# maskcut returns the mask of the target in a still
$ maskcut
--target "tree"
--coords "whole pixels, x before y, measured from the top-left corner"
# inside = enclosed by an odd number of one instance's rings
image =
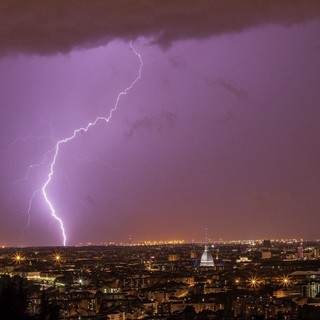
[[[195,308],[191,306],[186,306],[183,312],[182,311],[182,316],[183,320],[194,320],[196,316]]]
[[[27,315],[28,300],[26,286],[26,279],[17,276],[11,277],[7,275],[0,276],[0,318],[8,320],[26,320],[31,318]]]
[[[60,315],[59,314],[59,307],[55,304],[49,301],[48,297],[45,290],[42,291],[40,310],[40,313],[38,318],[36,319],[41,320],[58,320]]]

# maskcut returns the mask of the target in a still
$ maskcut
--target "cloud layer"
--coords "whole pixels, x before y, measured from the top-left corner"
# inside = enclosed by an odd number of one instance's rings
[[[73,49],[78,48],[93,47],[106,44],[115,39],[135,39],[141,36],[150,38],[155,42],[163,46],[169,46],[173,41],[194,38],[204,38],[229,32],[236,32],[252,27],[270,23],[279,23],[288,25],[305,21],[309,19],[320,18],[320,2],[316,0],[303,1],[293,0],[248,0],[244,1],[234,0],[215,1],[209,0],[164,0],[160,1],[152,0],[143,0],[139,1],[125,0],[110,1],[98,0],[85,1],[77,0],[62,1],[46,0],[23,1],[19,0],[5,0],[0,2],[0,55],[20,53],[53,54],[61,52],[68,52]]]

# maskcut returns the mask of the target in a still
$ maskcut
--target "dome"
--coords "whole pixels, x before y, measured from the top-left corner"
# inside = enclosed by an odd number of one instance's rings
[[[205,267],[210,267],[214,266],[214,262],[213,257],[211,253],[208,249],[208,247],[209,246],[205,245],[205,249],[201,257],[200,266]]]

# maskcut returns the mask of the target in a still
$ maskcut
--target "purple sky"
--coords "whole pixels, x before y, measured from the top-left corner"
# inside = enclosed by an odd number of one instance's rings
[[[58,222],[50,216],[50,211],[39,191],[30,203],[35,191],[41,188],[48,177],[55,144],[99,116],[107,116],[117,97],[138,76],[139,60],[130,47],[130,40],[143,59],[142,78],[120,102],[109,123],[102,122],[61,147],[54,170],[54,175],[47,189],[49,196],[65,226],[69,245],[89,242],[126,241],[130,234],[134,241],[179,239],[203,241],[206,226],[210,239],[305,238],[312,239],[319,238],[318,227],[320,220],[320,27],[318,2],[272,1],[226,1],[217,6],[217,2],[163,1],[161,8],[149,0],[134,6],[127,0],[114,4],[103,1],[84,2],[77,7],[73,1],[61,2],[58,9],[52,2],[2,2],[0,41],[0,150],[1,156],[0,179],[0,200],[1,206],[0,245],[62,245],[62,239]],[[30,218],[27,209],[31,203]]]

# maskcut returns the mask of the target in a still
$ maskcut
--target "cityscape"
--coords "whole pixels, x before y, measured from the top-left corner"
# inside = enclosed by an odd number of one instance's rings
[[[37,0],[0,0],[0,320],[320,320],[320,107],[320,0],[275,0],[116,0],[71,0],[67,1]]]
[[[0,299],[1,318],[6,319],[109,319],[113,320],[138,319],[319,319],[320,315],[320,245],[319,241],[274,240],[192,243],[151,244],[146,243],[100,246],[18,248],[1,248],[0,253],[1,290],[12,299]]]

